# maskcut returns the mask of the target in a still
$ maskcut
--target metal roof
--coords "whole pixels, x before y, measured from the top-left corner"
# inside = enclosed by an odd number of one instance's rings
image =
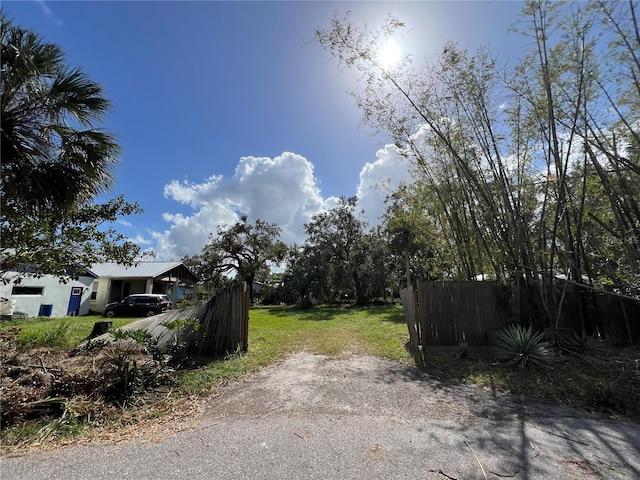
[[[100,263],[92,265],[88,270],[99,277],[126,278],[156,278],[165,276],[169,273],[187,280],[197,281],[197,277],[180,261],[175,261],[171,262],[139,262],[137,265],[128,267],[114,263]],[[179,268],[180,275],[176,275],[176,272],[171,271]]]

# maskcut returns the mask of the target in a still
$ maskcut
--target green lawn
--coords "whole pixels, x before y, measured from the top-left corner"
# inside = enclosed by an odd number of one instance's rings
[[[401,307],[397,305],[365,308],[341,307],[323,307],[303,310],[290,307],[258,307],[250,309],[248,352],[242,355],[229,355],[226,359],[207,362],[198,368],[180,373],[178,388],[189,394],[206,394],[215,390],[220,384],[243,376],[275,361],[292,352],[304,350],[325,355],[339,355],[346,351],[381,356],[396,360],[411,361],[411,357],[404,347],[408,337]],[[2,322],[2,328],[20,327],[18,342],[25,347],[72,348],[86,340],[96,321],[105,320],[97,315],[88,317],[38,318]],[[117,328],[136,320],[135,318],[113,318],[113,327]]]
[[[273,362],[292,352],[305,350],[310,352],[332,356],[348,351],[355,353],[381,356],[396,360],[413,360],[403,345],[409,340],[401,306],[385,306],[368,308],[336,307],[325,307],[307,310],[301,310],[288,307],[257,307],[250,310],[248,350],[245,355],[232,355],[224,361],[215,361],[182,376],[181,385],[187,393],[207,393],[218,384],[241,376]]]
[[[22,346],[27,347],[73,348],[88,338],[93,328],[94,322],[107,320],[100,316],[84,316],[82,317],[69,317],[59,318],[41,317],[17,320],[4,321],[0,324],[2,329],[17,327],[21,330],[17,340]],[[108,320],[113,321],[113,327],[118,328],[139,319],[137,318],[116,318]]]
[[[244,354],[231,352],[224,360],[200,359],[200,366],[178,372],[177,383],[172,387],[173,397],[178,399],[182,395],[210,395],[221,385],[244,376],[281,359],[293,352],[304,351],[337,357],[346,353],[374,355],[413,364],[414,360],[404,346],[409,339],[401,307],[396,305],[364,308],[322,306],[307,310],[276,306],[255,307],[250,310],[248,351]],[[606,357],[560,357],[554,370],[545,373],[511,368],[495,362],[492,349],[488,347],[473,347],[463,359],[456,347],[442,349],[427,347],[419,364],[437,378],[474,383],[483,387],[528,395],[609,415],[640,421],[640,387],[637,380],[637,363],[640,356],[640,346],[626,349],[612,349]],[[0,328],[20,327],[21,331],[17,341],[25,347],[73,348],[87,338],[95,322],[103,317],[73,317],[62,319],[41,318],[0,323]],[[137,319],[113,319],[115,329]]]

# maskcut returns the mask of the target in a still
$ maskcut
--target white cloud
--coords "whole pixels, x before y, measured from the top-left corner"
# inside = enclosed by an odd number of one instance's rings
[[[200,252],[211,233],[216,233],[219,225],[230,225],[237,221],[240,213],[247,214],[251,222],[259,219],[279,225],[282,230],[281,239],[287,243],[301,243],[305,240],[304,224],[309,222],[311,217],[325,208],[325,201],[320,194],[313,171],[313,164],[301,156],[287,151],[274,158],[249,156],[241,158],[232,177],[212,176],[201,183],[180,182],[175,180],[166,185],[164,191],[165,196],[191,207],[194,211],[192,215],[164,213],[163,219],[172,225],[165,232],[153,232],[159,259],[177,258]]]
[[[313,164],[302,156],[294,153],[286,152],[273,158],[248,156],[240,159],[232,177],[211,176],[200,183],[171,181],[164,188],[164,196],[194,209],[191,215],[166,213],[162,217],[171,226],[163,232],[152,232],[159,260],[168,259],[177,259],[183,256],[199,253],[208,240],[209,234],[217,232],[218,226],[235,224],[241,213],[247,214],[251,223],[258,219],[279,225],[282,231],[281,239],[288,244],[303,243],[306,238],[303,225],[309,222],[313,215],[337,205],[337,197],[323,198],[317,185]],[[384,200],[390,191],[389,187],[396,187],[400,181],[408,181],[407,164],[394,146],[390,145],[377,152],[377,161],[363,165],[357,190],[360,201],[360,207],[365,209],[372,224],[377,223],[377,219],[384,209]]]
[[[59,26],[63,26],[63,22],[60,17],[57,16],[45,2],[44,0],[37,0],[37,1],[40,5],[45,16],[49,18],[55,25]]]
[[[147,239],[141,235],[138,235],[130,239],[130,241],[137,244],[138,245],[151,245],[152,241],[148,239]]]
[[[366,163],[360,173],[360,179],[357,191],[358,202],[359,208],[365,210],[365,215],[371,226],[378,224],[380,217],[384,212],[385,206],[384,202],[387,196],[398,187],[401,182],[409,183],[410,179],[408,167],[408,160],[402,156],[399,150],[396,146],[389,144],[376,153],[377,160],[372,163]]]

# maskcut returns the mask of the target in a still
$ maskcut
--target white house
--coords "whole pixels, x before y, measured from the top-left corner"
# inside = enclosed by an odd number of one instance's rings
[[[90,306],[91,290],[95,275],[90,272],[83,273],[76,281],[69,276],[67,283],[61,283],[58,277],[46,274],[39,277],[26,276],[13,272],[5,272],[3,279],[8,283],[0,282],[0,297],[10,300],[14,307],[13,314],[22,313],[30,317],[47,316],[55,317],[76,316],[89,314]],[[18,276],[22,277],[19,283],[15,285],[14,281]]]
[[[174,304],[187,295],[190,297],[196,293],[196,286],[198,279],[181,261],[171,262],[139,262],[136,266],[127,267],[113,263],[102,263],[93,265],[88,269],[97,277],[92,286],[90,310],[102,313],[107,303],[118,301],[131,294],[156,293],[169,295]]]
[[[4,282],[0,282],[0,295],[2,302],[2,314],[12,314],[4,311],[8,305],[13,307],[13,314],[20,313],[25,314],[29,317],[48,316],[57,317],[87,315],[91,312],[103,313],[106,304],[120,300],[131,294],[148,293],[159,293],[169,295],[174,304],[186,296],[192,297],[197,291],[196,285],[199,280],[183,263],[179,262],[143,262],[131,267],[126,267],[113,263],[94,264],[74,281],[71,270],[66,283],[61,283],[58,277],[50,275],[34,277],[9,271],[3,273]],[[22,280],[17,284],[13,281],[19,276]]]

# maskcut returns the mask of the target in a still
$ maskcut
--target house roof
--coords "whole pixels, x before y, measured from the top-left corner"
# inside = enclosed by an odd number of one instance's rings
[[[175,277],[182,280],[198,282],[198,278],[180,261],[174,261],[172,262],[140,262],[136,265],[128,267],[114,263],[100,263],[92,265],[89,270],[99,277],[124,278],[152,278]]]

